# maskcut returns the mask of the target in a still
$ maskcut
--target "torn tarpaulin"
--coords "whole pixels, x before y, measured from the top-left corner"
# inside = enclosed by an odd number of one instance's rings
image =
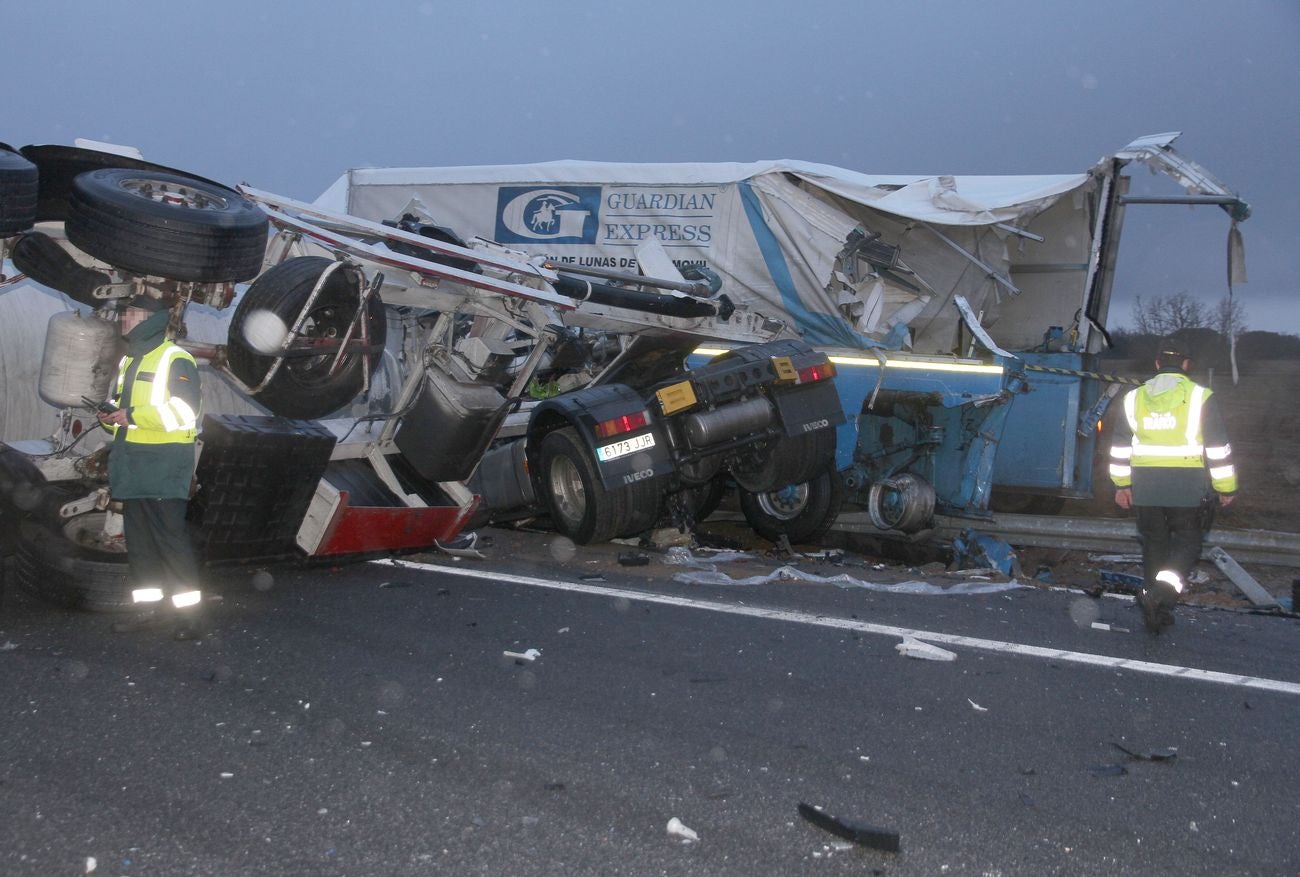
[[[948,586],[941,586],[914,580],[897,583],[878,583],[864,581],[845,574],[822,576],[800,570],[790,565],[785,565],[765,574],[736,579],[715,570],[702,570],[695,572],[680,572],[673,575],[674,581],[691,584],[710,585],[755,585],[783,581],[800,581],[834,585],[847,588],[862,588],[874,591],[894,593],[924,595],[963,594],[982,594],[993,593],[1025,587],[1016,581],[1001,583],[979,582],[964,582]]]
[[[799,802],[797,811],[806,820],[819,828],[863,846],[888,852],[898,852],[900,848],[899,833],[834,817],[809,804]]]

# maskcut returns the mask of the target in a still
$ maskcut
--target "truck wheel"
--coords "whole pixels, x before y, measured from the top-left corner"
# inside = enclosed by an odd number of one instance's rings
[[[121,544],[109,545],[97,544],[90,537],[102,527],[104,512],[90,512],[69,520],[60,528],[50,528],[31,521],[20,521],[18,546],[14,560],[13,578],[24,591],[41,600],[71,609],[105,612],[131,610],[134,606],[131,599],[126,552]]]
[[[602,542],[618,536],[633,535],[651,527],[659,514],[660,497],[655,483],[651,481],[612,491],[606,489],[601,480],[592,454],[571,426],[546,434],[539,447],[541,491],[554,524],[561,533],[579,544]]]
[[[788,485],[775,490],[756,493],[741,489],[739,496],[739,502],[743,515],[756,533],[773,542],[778,541],[783,534],[792,543],[812,543],[827,532],[833,524],[842,506],[844,495],[843,482],[832,464],[808,481]]]
[[[733,468],[732,475],[738,486],[752,493],[764,493],[786,485],[809,481],[831,464],[835,450],[835,429],[823,429],[797,436],[782,436],[770,442],[762,460],[757,466]]]
[[[184,281],[227,282],[248,280],[260,272],[267,242],[268,220],[260,208],[230,189],[208,182],[160,172],[125,168],[111,168],[86,172],[75,177],[65,229],[69,240],[87,254],[127,271]]]
[[[309,256],[290,259],[264,272],[247,290],[236,309],[229,328],[227,355],[232,372],[249,387],[259,386],[276,358],[254,352],[245,336],[245,326],[254,312],[266,311],[276,316],[287,327],[293,326],[321,275],[335,261],[322,257]],[[255,398],[274,413],[288,418],[311,419],[325,416],[351,401],[363,389],[364,377],[362,353],[346,353],[335,373],[329,374],[336,351],[318,356],[287,358],[270,382]],[[335,270],[314,302],[299,331],[306,338],[343,338],[356,312],[360,279],[355,268],[346,267]],[[376,294],[370,300],[366,318],[371,345],[383,346],[387,327],[383,303]],[[379,364],[382,349],[369,354],[371,374]]]
[[[36,217],[39,186],[37,166],[17,153],[0,145],[0,237],[7,237],[25,231],[33,225]]]

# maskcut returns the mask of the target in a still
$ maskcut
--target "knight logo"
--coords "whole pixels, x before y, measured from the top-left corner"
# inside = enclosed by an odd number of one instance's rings
[[[503,243],[595,244],[601,187],[500,187],[498,193],[497,221],[495,239]]]

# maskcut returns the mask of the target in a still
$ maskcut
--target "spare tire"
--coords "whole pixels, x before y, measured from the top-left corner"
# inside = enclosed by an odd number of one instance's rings
[[[260,208],[231,189],[200,180],[148,170],[114,168],[86,172],[75,178],[65,228],[69,240],[89,255],[127,271],[184,281],[229,282],[251,279],[261,270],[268,234],[268,219]]]
[[[259,386],[275,361],[275,356],[262,355],[251,348],[244,331],[251,315],[263,311],[272,313],[287,327],[292,327],[325,270],[336,263],[326,257],[307,256],[291,259],[269,269],[251,285],[239,302],[229,328],[227,356],[231,371],[250,388]],[[288,356],[271,381],[255,398],[275,414],[294,419],[320,418],[343,407],[361,391],[364,383],[363,353],[347,352],[333,375],[329,374],[336,352],[332,350],[317,356]],[[356,310],[361,279],[355,266],[338,268],[327,280],[304,320],[299,332],[307,338],[344,338]],[[370,298],[366,315],[370,345],[383,348],[387,327],[383,302],[376,293]],[[371,374],[379,364],[382,348],[369,354]]]
[[[34,223],[36,218],[39,184],[37,167],[18,153],[0,144],[0,237],[8,237],[29,229]]]

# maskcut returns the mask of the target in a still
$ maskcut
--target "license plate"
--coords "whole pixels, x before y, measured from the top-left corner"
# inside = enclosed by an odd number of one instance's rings
[[[595,448],[597,457],[601,462],[607,462],[655,446],[654,433],[646,433],[641,435]]]

